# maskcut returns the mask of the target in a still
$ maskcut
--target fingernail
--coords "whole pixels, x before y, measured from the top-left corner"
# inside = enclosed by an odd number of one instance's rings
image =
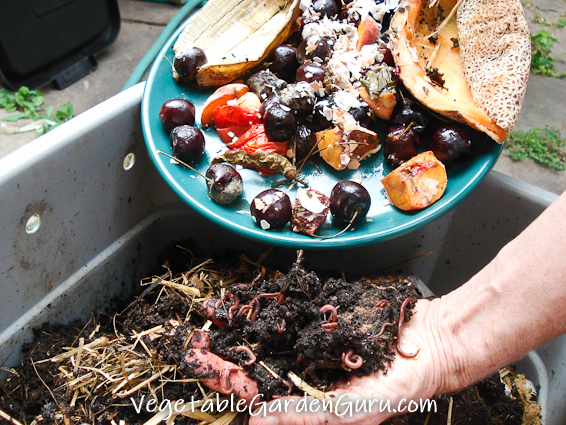
[[[280,422],[278,417],[276,416],[265,416],[265,417],[261,419],[257,425],[279,425]]]

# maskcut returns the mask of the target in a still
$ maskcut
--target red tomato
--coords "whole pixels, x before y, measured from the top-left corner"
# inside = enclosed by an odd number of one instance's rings
[[[215,123],[217,129],[236,125],[241,126],[247,126],[261,123],[261,119],[257,110],[250,110],[238,105],[222,105],[215,108],[213,112],[214,123]]]
[[[277,153],[283,155],[287,155],[288,146],[288,142],[274,142],[268,139],[265,134],[264,127],[261,123],[256,125],[252,125],[243,135],[239,137],[237,141],[226,145],[234,150],[232,151],[243,150],[249,153],[263,152],[272,153]],[[276,173],[277,171],[270,170],[269,167],[262,167],[258,169],[257,167],[250,167],[258,170],[261,175],[268,175]]]
[[[241,136],[247,131],[250,126],[243,126],[236,125],[223,128],[216,128],[217,132],[221,140],[228,146],[231,144],[236,142],[240,136]]]
[[[280,153],[278,154],[286,155],[288,148],[288,142],[274,142],[266,137],[264,127],[261,123],[256,125],[252,125],[234,144],[227,145],[232,148],[240,148],[245,150],[250,153],[260,152]]]

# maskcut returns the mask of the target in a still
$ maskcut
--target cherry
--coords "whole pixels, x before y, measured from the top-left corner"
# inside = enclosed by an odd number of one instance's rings
[[[428,126],[428,122],[426,118],[423,113],[414,108],[410,106],[404,106],[399,112],[395,114],[392,121],[395,124],[406,126],[412,124],[412,129],[420,135],[421,135],[427,130]]]
[[[209,197],[218,204],[225,205],[232,203],[236,198],[242,194],[243,190],[243,181],[241,176],[232,166],[222,163],[218,163],[210,166],[206,172],[208,193]]]
[[[420,142],[418,135],[411,127],[406,127],[401,125],[397,125],[390,128],[389,132],[386,137],[384,145],[384,156],[387,162],[392,166],[396,166],[410,159],[417,154],[417,147],[419,146]]]
[[[170,144],[173,150],[173,155],[180,160],[188,163],[196,161],[203,154],[205,146],[205,141],[203,133],[198,128],[188,125],[183,125],[174,128],[170,134]]]
[[[471,152],[472,143],[467,131],[462,127],[454,124],[450,124],[439,128],[433,133],[431,138],[430,147],[437,158],[447,166],[451,166],[456,159],[462,158],[468,156]]]
[[[298,48],[298,54],[299,60],[303,63],[316,57],[323,61],[330,57],[333,52],[333,47],[334,41],[329,37],[321,37],[315,34],[307,37],[301,42]],[[314,45],[314,48],[309,46]]]
[[[274,52],[274,57],[272,66],[275,73],[285,80],[291,82],[295,77],[296,71],[299,66],[298,49],[292,46],[283,45],[276,48]]]
[[[193,46],[176,53],[173,61],[173,65],[181,80],[187,83],[193,83],[196,79],[196,75],[199,68],[207,62],[206,55],[202,49]]]
[[[169,132],[174,128],[181,125],[193,125],[195,121],[195,106],[189,101],[182,99],[172,99],[165,102],[160,109],[159,116],[160,121],[164,128]]]
[[[289,84],[283,89],[281,91],[279,95],[283,104],[287,105],[290,108],[300,117],[304,117],[311,114],[316,101],[316,97],[308,83],[304,82],[299,82],[297,83]]]
[[[315,133],[313,133],[311,129],[303,125],[299,125],[294,139],[295,143],[295,153],[297,161],[299,161],[307,157],[312,151],[317,142],[317,138]]]
[[[272,94],[263,101],[260,107],[259,112],[260,116],[264,116],[266,111],[273,106],[277,104],[281,104],[282,103],[280,97],[276,94]]]
[[[271,140],[277,142],[284,142],[290,139],[296,132],[296,122],[295,115],[292,110],[288,106],[281,104],[275,104],[268,109],[267,109],[263,117],[264,130],[267,137]]]
[[[336,16],[340,10],[337,4],[334,0],[313,0],[312,7],[315,12],[320,13],[321,17],[328,16],[326,17],[332,18]]]
[[[316,63],[311,61],[307,61],[298,68],[296,72],[296,81],[305,81],[309,83],[317,81],[318,82],[323,83],[326,73],[326,68]]]
[[[361,184],[351,181],[339,181],[334,187],[331,192],[330,199],[330,212],[338,220],[348,223],[355,223],[365,218],[372,202],[369,193]]]
[[[281,191],[276,189],[267,189],[256,196],[252,201],[250,207],[251,214],[254,220],[263,230],[280,229],[284,227],[290,220],[292,216],[292,206],[288,195]]]

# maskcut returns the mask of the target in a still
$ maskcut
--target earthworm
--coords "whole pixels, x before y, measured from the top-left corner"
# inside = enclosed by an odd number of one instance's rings
[[[277,327],[277,332],[281,334],[282,333],[286,330],[286,320],[284,319],[283,318],[281,324],[278,324]]]
[[[252,315],[250,320],[250,324],[253,325],[255,322],[260,311],[261,306],[260,303],[259,299],[262,298],[277,298],[277,303],[278,305],[282,304],[285,298],[284,294],[278,292],[276,293],[269,293],[261,294],[255,297],[253,301],[254,303],[254,311]]]
[[[217,302],[216,302],[214,307],[216,308],[214,309],[218,309],[222,304],[222,300],[220,299],[218,299]]]
[[[257,297],[253,299],[253,311],[252,315],[250,319],[250,325],[251,323],[252,327],[255,322],[260,311],[260,302],[258,298]]]
[[[371,336],[367,338],[367,340],[371,340],[379,338],[384,333],[386,325],[387,326],[394,326],[394,323],[393,323],[388,322],[383,324],[381,329],[379,333],[376,335]]]
[[[249,366],[253,364],[256,360],[257,358],[253,351],[250,347],[243,345],[242,346],[238,346],[229,348],[229,352],[230,351],[234,350],[236,353],[245,352],[249,358],[249,360],[243,363],[245,366]]]
[[[236,299],[235,303],[231,306],[229,307],[227,316],[228,316],[229,321],[232,321],[233,319],[233,314],[235,310],[239,307],[240,301],[239,299]]]
[[[419,348],[414,354],[405,353],[398,345],[402,325],[403,325],[404,321],[404,313],[407,306],[410,302],[417,301],[417,297],[407,297],[404,301],[401,307],[400,312],[400,316],[398,325],[398,329],[396,345],[396,349],[399,353],[401,355],[405,357],[410,357],[408,358],[416,357],[420,350]]]
[[[351,369],[356,369],[360,368],[363,364],[364,362],[362,357],[358,355],[354,354],[353,349],[349,349],[347,352],[342,354],[342,363],[346,366]]]
[[[277,303],[278,305],[282,304],[285,298],[285,295],[279,292],[275,292],[277,293],[267,293],[258,295],[256,298],[279,298],[277,299]]]
[[[384,307],[386,305],[391,303],[389,301],[384,299],[385,300],[380,300],[375,306],[376,308],[380,307]]]
[[[282,380],[283,385],[284,385],[288,388],[288,392],[287,395],[291,395],[292,391],[292,387],[290,383],[284,380]]]
[[[238,372],[238,369],[233,368],[231,369],[227,369],[225,372],[225,382],[223,383],[221,377],[219,381],[220,387],[227,394],[231,394],[233,391],[233,385],[230,381],[230,375],[233,373]],[[226,384],[226,387],[224,387],[224,384]]]
[[[295,362],[295,366],[298,367],[302,360],[303,359],[302,355],[298,355],[296,360]]]
[[[328,323],[336,322],[338,312],[336,307],[333,306],[329,304],[328,304],[321,307],[320,310],[323,314],[324,315],[329,312],[331,313],[331,314],[328,320]]]
[[[248,310],[253,309],[253,306],[249,305],[246,304],[246,305],[241,306],[237,314],[237,316],[240,316],[246,313]]]
[[[324,328],[325,332],[331,332],[338,327],[338,323],[336,322],[333,322],[329,323],[325,323],[321,324],[321,327]]]

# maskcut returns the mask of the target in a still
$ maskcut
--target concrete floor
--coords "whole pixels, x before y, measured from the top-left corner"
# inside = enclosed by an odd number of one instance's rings
[[[68,101],[72,102],[76,115],[120,92],[138,63],[153,44],[169,21],[176,15],[181,6],[170,3],[126,0],[118,0],[121,17],[121,27],[117,40],[97,56],[98,66],[95,71],[64,90],[58,90],[50,85],[40,89],[45,95],[45,104],[58,108]],[[527,130],[531,127],[556,127],[566,136],[566,84],[566,80],[555,78],[531,75],[524,106],[516,129]],[[553,170],[530,161],[513,162],[504,151],[494,169],[557,194],[562,193],[566,188],[566,172]],[[544,17],[547,21],[555,23],[559,20],[562,13],[566,11],[566,0],[524,0],[526,14],[530,22],[532,33],[545,26],[540,23],[534,23],[535,17]],[[36,138],[35,133],[8,134],[0,128],[0,157],[7,155],[27,143]],[[553,54],[557,59],[556,66],[558,74],[566,71],[566,29],[552,30],[558,39]],[[7,114],[0,108],[0,119]]]

